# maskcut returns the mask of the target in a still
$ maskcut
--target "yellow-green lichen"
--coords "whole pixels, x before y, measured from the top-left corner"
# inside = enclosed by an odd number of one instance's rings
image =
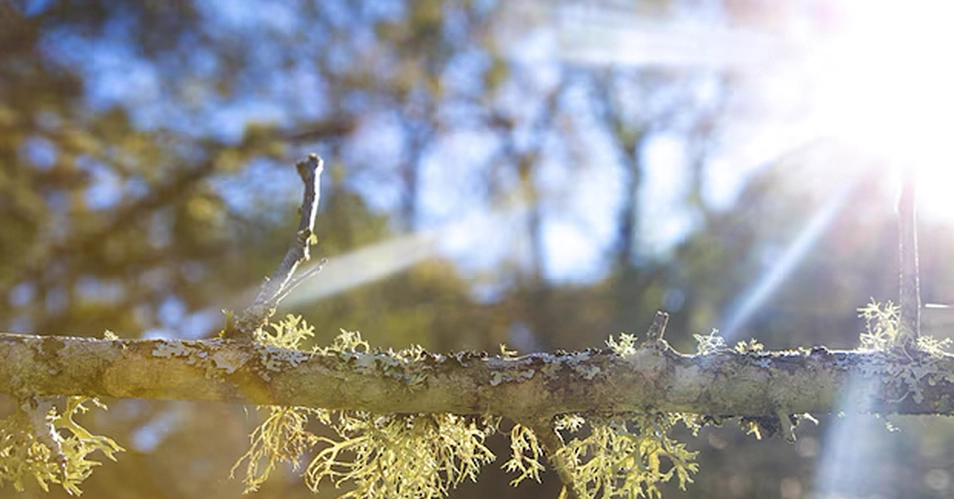
[[[611,336],[606,341],[607,346],[615,353],[622,358],[628,358],[635,354],[637,346],[636,336],[628,333],[621,333],[618,341]]]
[[[83,397],[67,397],[63,411],[51,404],[47,407],[23,408],[0,421],[0,487],[9,481],[17,491],[24,491],[27,479],[34,479],[44,491],[49,491],[50,484],[58,484],[71,495],[81,494],[80,484],[91,475],[93,467],[102,463],[89,459],[90,455],[99,452],[109,459],[115,461],[115,454],[125,450],[109,437],[92,434],[73,419],[88,410],[84,404],[89,402],[103,409],[107,408],[97,400]]]
[[[317,452],[304,471],[306,483],[316,493],[323,483],[330,482],[337,488],[345,487],[351,489],[341,498],[434,498],[446,496],[447,492],[465,479],[475,480],[482,465],[496,458],[484,444],[486,437],[496,431],[500,419],[458,416],[447,414],[425,415],[383,415],[349,411],[330,413],[316,409],[270,407],[268,417],[252,435],[252,447],[233,468],[233,473],[244,461],[246,465],[246,492],[255,491],[281,462],[288,462],[297,468],[301,457],[312,451]],[[332,428],[339,437],[334,438],[313,434],[307,428],[307,422],[313,418]]]
[[[585,422],[589,425],[589,432],[581,437],[574,437],[556,452],[572,477],[576,493],[583,499],[602,498],[633,498],[640,497],[661,498],[659,485],[675,477],[683,490],[699,467],[694,460],[698,453],[686,449],[684,444],[668,436],[674,425],[681,422],[695,432],[699,426],[691,419],[679,414],[618,414],[605,416],[595,415],[586,417]],[[557,429],[572,434],[578,433],[584,421],[579,415],[557,422]]]
[[[861,349],[875,352],[880,356],[875,356],[873,361],[866,364],[862,369],[866,376],[876,376],[887,380],[888,391],[900,392],[897,402],[910,395],[915,403],[923,403],[924,397],[921,387],[921,381],[926,379],[930,385],[933,380],[950,378],[951,376],[937,374],[944,371],[935,364],[947,354],[946,350],[951,344],[951,340],[947,338],[939,340],[927,335],[920,335],[916,342],[918,349],[913,352],[906,351],[897,344],[902,326],[902,319],[899,308],[890,301],[882,304],[873,300],[867,305],[859,309],[859,316],[866,320],[866,331],[860,335]]]

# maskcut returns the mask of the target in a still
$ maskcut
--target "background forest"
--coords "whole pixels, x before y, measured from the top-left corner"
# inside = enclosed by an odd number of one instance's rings
[[[497,350],[501,342],[521,352],[602,347],[609,334],[645,332],[658,308],[672,315],[666,338],[680,351],[693,352],[693,335],[717,328],[731,342],[754,337],[771,349],[817,345],[853,349],[863,328],[856,308],[897,296],[896,163],[939,159],[925,144],[938,143],[927,120],[910,110],[931,108],[933,116],[950,117],[944,85],[909,62],[924,55],[902,28],[934,34],[918,1],[889,12],[879,1],[661,0],[584,2],[467,0],[289,1],[166,0],[0,1],[0,331],[101,337],[107,328],[123,338],[213,336],[224,324],[221,308],[243,309],[286,250],[301,192],[292,164],[312,151],[326,158],[316,253],[330,260],[323,272],[284,302],[282,313],[299,313],[316,326],[317,343],[328,343],[341,328],[360,331],[374,346],[403,348],[415,343],[434,351]],[[880,418],[821,416],[819,427],[801,427],[797,444],[755,439],[734,427],[707,428],[689,445],[700,453],[701,471],[685,493],[671,486],[667,498],[951,497],[954,493],[954,423],[936,418],[891,418],[895,433]],[[100,468],[82,487],[89,497],[160,498],[237,497],[243,484],[227,478],[258,420],[254,408],[145,400],[106,400],[110,411],[89,413],[89,427],[116,439],[128,451]],[[926,303],[954,302],[954,219],[942,203],[949,184],[926,173],[921,222],[922,292]],[[492,440],[499,461],[451,497],[556,497],[560,483],[551,471],[542,483],[511,488],[500,466],[508,444]],[[290,469],[251,497],[314,497]],[[926,333],[946,338],[951,319],[942,307],[926,310]],[[62,497],[62,490],[43,495],[33,484],[22,497]],[[0,396],[0,417],[12,411],[12,401]]]

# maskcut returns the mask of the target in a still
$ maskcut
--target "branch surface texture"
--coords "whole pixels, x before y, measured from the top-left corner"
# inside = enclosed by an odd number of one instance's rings
[[[433,354],[424,352],[412,361],[395,354],[344,350],[313,353],[233,340],[101,340],[0,333],[0,392],[12,395],[69,395],[188,400],[314,407],[382,413],[430,413],[493,414],[520,420],[536,420],[558,414],[581,412],[681,412],[716,415],[766,415],[841,411],[916,414],[954,414],[954,355],[903,357],[888,351],[832,351],[822,347],[798,351],[742,353],[728,349],[704,355],[682,355],[662,341],[648,341],[621,355],[608,349],[514,357],[489,356],[481,353]]]

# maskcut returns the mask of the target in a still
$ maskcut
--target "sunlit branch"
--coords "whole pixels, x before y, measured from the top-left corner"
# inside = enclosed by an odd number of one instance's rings
[[[323,168],[323,160],[315,154],[311,154],[307,159],[296,164],[296,167],[305,187],[301,206],[298,228],[282,260],[272,275],[262,286],[252,305],[245,309],[232,324],[227,325],[223,337],[250,340],[255,330],[262,326],[273,313],[279,303],[292,289],[300,284],[302,279],[293,280],[294,273],[300,264],[310,259],[310,246],[315,242],[314,227],[320,196],[320,178]],[[310,270],[306,275],[314,275]]]
[[[901,322],[902,326],[899,338],[899,345],[907,347],[913,345],[920,332],[920,324],[921,306],[919,278],[917,236],[916,191],[916,176],[914,167],[907,167],[904,172],[902,189],[897,208],[899,223],[900,294]]]
[[[220,340],[109,340],[0,333],[0,392],[16,396],[26,390],[37,395],[76,395],[185,400],[318,407],[333,410],[362,410],[377,413],[449,413],[505,416],[516,421],[535,421],[565,413],[677,412],[716,415],[774,416],[780,411],[791,414],[843,411],[891,414],[954,414],[954,356],[937,354],[920,358],[916,369],[907,370],[885,351],[833,351],[820,347],[795,351],[767,352],[720,349],[704,355],[684,355],[650,340],[621,354],[608,349],[496,358],[481,353],[433,354],[424,352],[412,362],[391,352],[347,351],[302,352],[247,342]],[[858,379],[866,379],[865,389],[850,389]]]

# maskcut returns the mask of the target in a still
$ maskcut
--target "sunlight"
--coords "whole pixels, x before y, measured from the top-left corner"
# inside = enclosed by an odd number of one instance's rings
[[[822,13],[794,7],[792,21],[768,30],[743,26],[727,27],[718,22],[701,23],[690,19],[649,19],[609,9],[569,9],[556,16],[559,57],[568,63],[587,65],[628,65],[654,68],[729,70],[740,75],[744,90],[732,98],[739,110],[727,135],[727,148],[715,156],[731,156],[735,161],[760,162],[779,157],[810,142],[830,139],[878,160],[885,176],[902,166],[915,166],[919,171],[922,213],[954,222],[954,199],[946,187],[954,182],[953,154],[947,149],[949,115],[954,115],[954,71],[948,69],[949,49],[954,46],[954,31],[947,26],[954,13],[954,4],[929,0],[894,2],[883,0],[843,0]],[[761,152],[755,155],[742,153],[753,148]]]
[[[932,0],[891,1],[885,0],[844,0],[824,3],[797,2],[776,4],[792,18],[754,30],[749,26],[727,28],[717,13],[703,23],[682,19],[625,19],[625,15],[605,9],[604,14],[568,16],[560,28],[561,56],[570,63],[588,65],[628,65],[651,68],[729,71],[743,84],[727,108],[732,115],[722,140],[725,148],[708,160],[753,163],[773,162],[808,144],[826,144],[858,156],[851,160],[824,152],[813,160],[829,166],[827,182],[851,184],[861,176],[889,176],[900,188],[901,169],[915,168],[918,187],[918,209],[923,218],[937,218],[954,225],[954,155],[948,148],[950,120],[954,113],[954,74],[949,53],[954,44],[954,32],[949,25],[954,15],[954,4]],[[859,489],[871,478],[864,471],[897,457],[871,455],[872,433],[886,431],[870,419],[837,420],[827,431],[814,493],[824,497]],[[849,197],[840,193],[819,210],[786,248],[781,257],[746,290],[730,310],[722,332],[727,338],[738,334],[748,320],[796,268]],[[857,409],[857,399],[870,388],[863,380],[855,380],[842,396],[843,407]],[[852,168],[859,159],[871,165],[865,172]]]
[[[434,228],[401,235],[330,258],[317,276],[308,280],[282,302],[282,307],[304,306],[348,291],[359,286],[387,278],[429,259],[452,256],[457,252],[470,250],[477,244],[481,245],[485,254],[503,250],[498,241],[483,236],[508,226],[514,220],[526,215],[525,205],[488,211],[475,210],[459,219]]]
[[[954,8],[949,3],[924,0],[904,2],[848,0],[841,5],[839,28],[815,47],[806,59],[810,80],[817,83],[816,94],[812,97],[813,123],[822,135],[843,142],[878,159],[883,172],[897,178],[899,169],[913,167],[917,178],[919,211],[926,216],[941,217],[954,223],[954,197],[949,192],[954,176],[951,153],[947,145],[950,118],[954,113],[954,73],[950,67],[950,47],[954,46],[954,32],[948,27]],[[885,431],[874,424],[861,425],[856,416],[851,422],[837,421],[828,430],[814,492],[826,497],[838,491],[856,491],[867,478],[864,471],[876,468],[880,461],[892,459],[864,447],[861,443],[872,441],[871,435]],[[842,395],[843,405],[852,405],[867,388],[862,380],[854,380],[854,385]]]
[[[439,234],[432,232],[420,232],[388,239],[382,242],[357,249],[349,253],[331,258],[323,267],[319,275],[304,282],[301,287],[287,297],[281,304],[285,307],[293,307],[315,302],[319,300],[345,292],[353,288],[388,277],[434,256],[436,252]]]
[[[857,178],[842,184],[839,190],[816,212],[791,243],[786,248],[783,254],[744,292],[730,309],[724,321],[725,325],[719,332],[729,342],[734,341],[746,323],[762,306],[797,267],[808,251],[813,248],[829,227],[831,223],[845,205],[854,189],[858,184]]]
[[[949,66],[949,52],[954,43],[954,30],[949,29],[949,20],[954,12],[954,4],[924,0],[902,2],[850,0],[842,4],[839,29],[816,43],[807,44],[804,70],[817,85],[813,90],[811,121],[821,135],[837,139],[877,157],[893,167],[914,166],[918,171],[922,212],[954,221],[954,198],[948,191],[954,180],[953,156],[948,146],[950,118],[954,113],[954,73]]]

